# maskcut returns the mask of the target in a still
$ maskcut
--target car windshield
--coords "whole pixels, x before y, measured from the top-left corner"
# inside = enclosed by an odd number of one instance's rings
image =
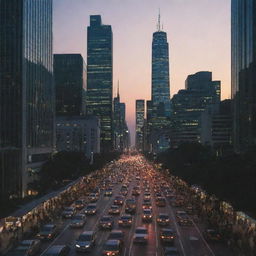
[[[104,217],[100,220],[103,221],[110,221],[112,219],[109,217]]]
[[[173,235],[173,232],[168,230],[164,230],[163,232],[162,230],[162,235],[169,236]]]
[[[94,209],[97,208],[93,205],[89,205],[88,204],[87,209]]]
[[[121,219],[124,220],[130,220],[132,218],[128,216],[122,216]]]
[[[170,217],[167,215],[160,215],[159,217],[162,219],[168,219]]]
[[[84,235],[80,235],[78,240],[81,241],[91,241],[92,239],[92,235],[86,234],[82,234]]]
[[[45,231],[43,232],[48,231],[52,231],[53,227],[49,226],[44,226],[42,229],[42,231]]]
[[[137,229],[136,232],[138,234],[147,234],[147,230],[141,229]]]
[[[117,245],[106,244],[104,247],[104,250],[109,251],[118,251],[118,249],[119,249]]]
[[[80,215],[78,215],[74,217],[74,220],[83,220],[84,218],[84,216]]]
[[[109,239],[119,239],[123,238],[123,234],[121,233],[112,233],[109,235]]]
[[[79,200],[74,203],[78,204],[83,204],[83,201],[81,200]]]

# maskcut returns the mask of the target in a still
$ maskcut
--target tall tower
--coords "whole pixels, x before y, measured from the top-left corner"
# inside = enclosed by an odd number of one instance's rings
[[[85,106],[86,84],[86,66],[82,57],[81,54],[54,54],[54,73],[56,93],[56,116],[77,116],[85,114]]]
[[[34,181],[36,175],[40,170],[42,163],[51,155],[54,145],[55,128],[54,118],[55,114],[54,101],[53,65],[52,44],[52,0],[42,0],[38,1],[30,0],[0,0],[0,7],[0,93],[0,195],[5,199],[23,196],[34,192],[28,188],[27,184]]]
[[[136,147],[138,151],[143,151],[143,135],[144,137],[143,130],[144,123],[145,109],[145,100],[139,99],[140,100],[136,100],[136,139],[135,137],[136,143]]]
[[[152,50],[152,89],[151,98],[153,106],[155,110],[155,116],[170,117],[170,93],[169,70],[169,46],[167,40],[167,36],[166,32],[162,31],[161,28],[160,14],[159,12],[158,20],[157,31],[153,33]]]
[[[244,151],[248,149],[248,147],[256,145],[256,74],[256,0],[232,0],[231,13],[231,51],[232,49],[231,58],[232,56],[231,65],[231,89],[234,105],[234,114],[233,137],[235,149],[237,151]]]
[[[112,101],[113,59],[112,33],[112,29],[110,25],[102,25],[101,19],[101,15],[92,15],[90,18],[90,25],[87,29],[87,98],[86,102],[87,114],[95,115],[99,117],[101,122],[101,146],[102,151],[107,151],[113,148],[112,137]]]

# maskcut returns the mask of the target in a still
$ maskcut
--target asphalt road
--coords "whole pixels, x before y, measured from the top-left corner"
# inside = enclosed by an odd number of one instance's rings
[[[159,213],[167,213],[170,217],[170,223],[168,227],[174,229],[176,236],[174,246],[178,248],[180,255],[189,256],[231,256],[232,254],[224,244],[220,243],[208,243],[202,234],[204,227],[203,223],[197,223],[193,222],[191,226],[181,226],[177,223],[176,214],[176,210],[182,210],[182,208],[173,207],[167,202],[166,207],[160,207],[156,206],[156,199],[154,191],[155,185],[160,182],[167,182],[161,176],[145,159],[140,156],[124,156],[120,160],[109,166],[110,184],[113,184],[113,195],[109,197],[104,196],[104,189],[102,189],[97,205],[98,211],[96,215],[87,217],[86,225],[82,228],[69,228],[70,219],[63,219],[58,216],[54,222],[59,227],[59,235],[52,241],[47,241],[43,242],[41,253],[38,255],[43,256],[48,249],[53,245],[69,245],[71,248],[69,255],[84,255],[81,253],[76,253],[75,248],[75,242],[79,235],[84,231],[95,230],[97,233],[96,245],[92,251],[85,255],[102,255],[103,245],[108,239],[110,232],[98,228],[99,219],[104,215],[108,215],[108,210],[113,203],[115,196],[119,195],[122,184],[128,184],[128,193],[125,198],[132,198],[132,191],[135,186],[140,186],[140,195],[136,196],[136,212],[133,216],[132,226],[127,228],[120,228],[118,225],[119,216],[125,213],[125,204],[123,204],[120,215],[113,215],[114,219],[114,229],[119,229],[123,230],[125,235],[124,244],[121,255],[126,256],[159,256],[163,255],[163,245],[161,244],[159,234],[161,227],[157,224],[156,219]],[[144,223],[142,220],[142,205],[144,197],[145,188],[144,184],[147,179],[151,196],[153,215],[152,222]],[[135,230],[137,226],[145,226],[148,230],[148,244],[133,244],[133,238]],[[102,188],[102,181],[99,181],[99,188]],[[171,189],[173,185],[169,184]]]

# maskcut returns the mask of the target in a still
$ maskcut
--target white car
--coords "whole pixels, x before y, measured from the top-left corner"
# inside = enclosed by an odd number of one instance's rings
[[[133,238],[133,242],[136,243],[145,243],[145,245],[148,241],[148,232],[147,228],[143,227],[137,227],[135,231],[134,237]]]

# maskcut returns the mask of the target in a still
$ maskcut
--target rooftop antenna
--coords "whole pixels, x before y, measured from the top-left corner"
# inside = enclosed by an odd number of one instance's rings
[[[158,21],[157,28],[158,32],[161,31],[161,22],[160,24],[161,20],[160,8],[159,7]]]
[[[118,81],[117,94],[118,99],[120,97],[119,92],[119,79]]]

